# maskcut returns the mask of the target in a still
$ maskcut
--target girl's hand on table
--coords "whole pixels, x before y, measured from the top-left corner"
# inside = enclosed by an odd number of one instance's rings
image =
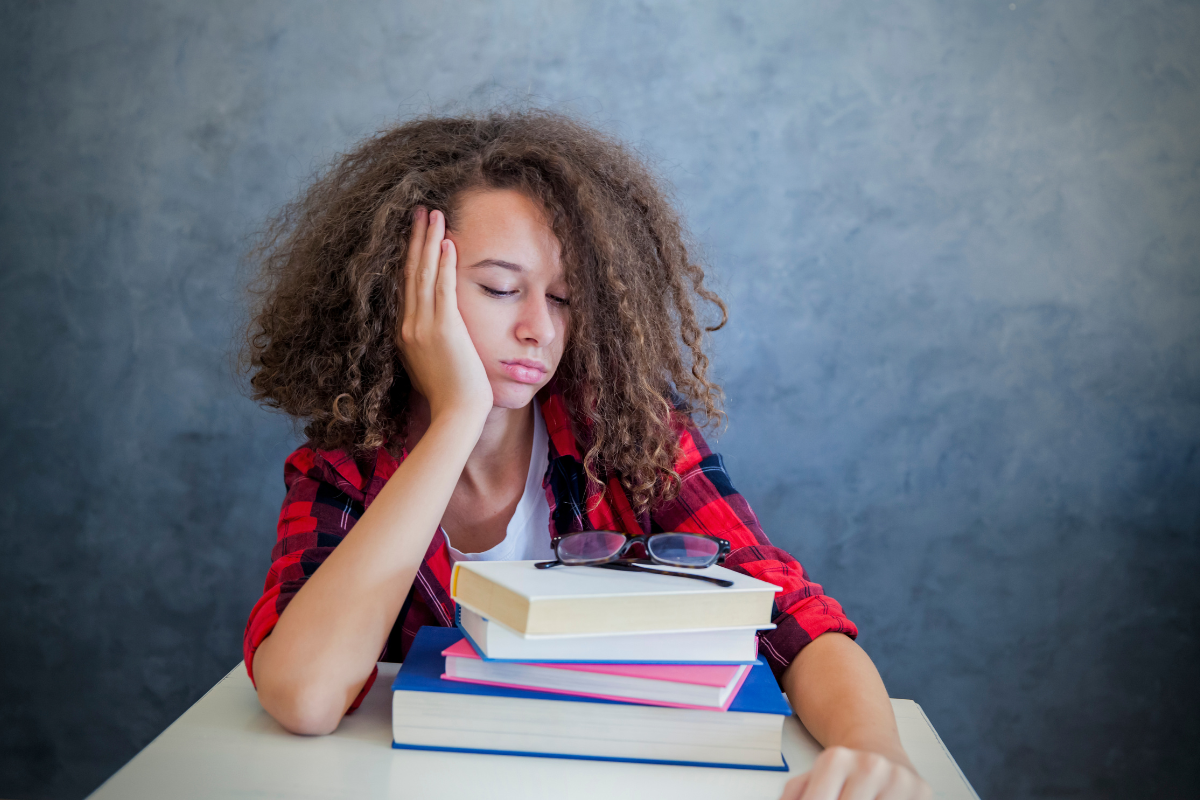
[[[473,344],[457,305],[456,282],[457,257],[453,242],[446,237],[445,213],[418,207],[415,212],[404,272],[403,315],[398,337],[402,362],[415,389],[428,401],[432,418],[444,412],[472,412],[484,415],[492,408],[493,394],[484,366]]]
[[[832,747],[823,751],[816,760],[811,770],[788,781],[779,800],[930,800],[932,791],[928,784],[910,769],[894,762],[880,754],[843,747]]]

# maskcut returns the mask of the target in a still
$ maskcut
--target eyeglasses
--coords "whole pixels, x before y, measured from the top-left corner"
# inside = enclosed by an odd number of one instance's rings
[[[636,545],[641,545],[651,562],[668,566],[692,569],[701,569],[721,562],[732,547],[728,541],[708,535],[687,533],[662,533],[629,537],[614,531],[585,531],[554,538],[553,545],[558,560],[536,563],[535,568],[544,569],[560,565],[577,566],[592,566],[629,571],[648,572],[707,581],[725,587],[733,586],[733,581],[708,576],[694,575],[645,567],[622,557]]]

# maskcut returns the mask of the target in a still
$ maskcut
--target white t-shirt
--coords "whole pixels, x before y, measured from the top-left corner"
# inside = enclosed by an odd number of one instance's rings
[[[549,444],[547,428],[535,399],[533,443],[529,468],[523,494],[508,525],[505,538],[490,550],[477,553],[463,553],[452,546],[443,528],[451,562],[466,561],[533,560],[553,560],[555,556],[551,546],[549,501],[541,483],[549,467]]]

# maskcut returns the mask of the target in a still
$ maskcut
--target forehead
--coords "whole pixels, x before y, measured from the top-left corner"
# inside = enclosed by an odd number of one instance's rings
[[[486,259],[498,260],[520,265],[523,269],[544,274],[554,280],[562,277],[561,245],[550,227],[545,211],[538,203],[519,191],[486,189],[466,192],[458,198],[453,216],[453,227],[447,234],[458,250],[460,265],[469,266]]]

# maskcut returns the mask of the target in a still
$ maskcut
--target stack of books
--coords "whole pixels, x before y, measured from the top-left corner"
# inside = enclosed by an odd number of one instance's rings
[[[776,586],[717,566],[685,572],[732,580],[730,587],[664,575],[590,567],[560,567],[537,571],[532,561],[515,562],[460,562],[455,566],[451,587],[457,604],[458,628],[421,628],[393,685],[393,746],[397,748],[786,770],[781,751],[783,722],[791,712],[768,665],[757,654],[757,631],[769,628]]]

